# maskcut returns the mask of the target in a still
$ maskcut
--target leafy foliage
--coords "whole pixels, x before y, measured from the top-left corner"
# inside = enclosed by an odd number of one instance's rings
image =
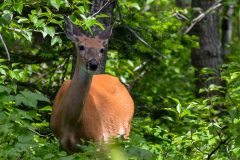
[[[208,99],[195,99],[194,76],[194,69],[191,64],[191,49],[198,46],[198,37],[182,34],[185,24],[174,16],[177,11],[192,16],[188,9],[179,9],[175,7],[173,1],[161,0],[157,1],[149,0],[145,1],[141,0],[118,1],[120,8],[116,9],[114,18],[115,24],[112,38],[109,47],[106,72],[116,76],[129,88],[135,102],[135,116],[132,123],[132,130],[129,142],[119,139],[114,143],[103,147],[90,142],[79,145],[81,152],[69,156],[63,150],[49,128],[49,120],[52,102],[59,87],[65,79],[69,79],[72,66],[73,46],[66,38],[63,32],[63,14],[69,15],[74,23],[90,31],[91,26],[97,25],[103,28],[102,24],[97,19],[106,15],[100,15],[93,17],[89,15],[89,0],[75,0],[71,1],[65,0],[4,0],[0,5],[0,32],[9,50],[11,57],[11,64],[5,60],[5,49],[1,42],[0,49],[1,53],[0,68],[0,159],[126,159],[205,159],[209,158],[216,159],[239,159],[240,152],[239,129],[240,117],[239,110],[240,98],[239,93],[240,85],[239,37],[235,36],[231,46],[231,53],[226,59],[222,69],[221,77],[226,83],[224,87],[212,86],[208,89],[225,91],[226,97],[215,96]],[[220,117],[216,107],[225,106]],[[226,1],[226,5],[230,5],[230,1]],[[146,46],[141,39],[147,42]],[[233,17],[235,22],[237,17]]]

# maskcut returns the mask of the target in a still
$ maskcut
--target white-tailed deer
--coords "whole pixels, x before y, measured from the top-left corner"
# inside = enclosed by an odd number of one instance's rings
[[[126,88],[124,86],[117,78],[106,74],[94,75],[95,72],[99,66],[108,40],[111,34],[111,28],[108,28],[99,35],[93,38],[88,37],[75,26],[72,23],[69,18],[65,18],[65,31],[68,38],[72,40],[75,44],[77,52],[76,67],[72,80],[65,81],[58,92],[54,101],[50,125],[56,137],[58,137],[62,146],[70,153],[77,151],[77,145],[80,141],[80,139],[89,140],[93,140],[98,142],[105,141],[112,137],[116,137],[122,135],[126,138],[128,138],[130,130],[130,125],[134,111],[134,104],[132,99]]]

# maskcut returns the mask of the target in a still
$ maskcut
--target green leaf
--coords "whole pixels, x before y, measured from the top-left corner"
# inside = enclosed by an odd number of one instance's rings
[[[84,6],[79,6],[78,9],[82,15],[84,12],[85,14],[85,10]]]
[[[61,4],[61,0],[50,0],[51,5],[57,9],[58,11],[59,9]]]
[[[38,17],[35,15],[29,15],[29,17],[31,21],[34,25],[38,22]]]
[[[13,128],[15,126],[11,123],[4,123],[6,124],[1,124],[0,127],[0,134],[1,132],[5,134],[9,133],[9,130]]]
[[[100,14],[95,16],[97,17],[95,18],[106,18],[110,17],[106,14]]]
[[[57,42],[61,47],[62,45],[62,39],[58,36],[56,36],[52,38],[51,42],[51,46],[55,45]]]
[[[62,25],[62,22],[64,21],[60,21],[55,19],[51,19],[50,22],[50,23],[59,24],[57,25]]]
[[[53,27],[49,27],[45,26],[44,29],[43,33],[44,31],[45,34],[44,35],[48,34],[49,35],[52,37],[55,35],[55,28]],[[45,39],[45,36],[44,37]]]
[[[0,85],[0,93],[3,92],[7,92],[8,94],[12,91],[10,89],[4,86]]]
[[[40,101],[50,102],[49,99],[41,94],[35,93],[28,90],[23,90],[25,91],[21,91],[20,94],[19,94],[15,97],[16,103],[17,106],[21,104],[23,104],[30,107],[36,108],[37,106],[37,102]]]
[[[103,24],[97,21],[96,24],[97,25],[103,30],[105,29],[103,25],[101,25]]]
[[[182,109],[182,105],[180,103],[178,104],[177,104],[176,108],[179,114],[180,114]]]
[[[3,19],[6,24],[10,24],[11,21],[13,17],[13,14],[8,10],[4,10],[2,16]]]
[[[47,106],[45,107],[44,107],[38,110],[45,111],[52,111],[52,106]]]
[[[138,10],[140,10],[141,9],[138,3],[128,3],[129,7],[136,8]]]
[[[37,28],[44,28],[46,25],[43,19],[39,20],[33,25]]]
[[[41,30],[41,32],[43,36],[44,39],[47,35],[47,32],[45,32]]]
[[[23,104],[30,107],[36,108],[37,106],[37,101],[34,99],[29,98],[31,97],[28,98],[20,94],[18,94],[15,98],[16,103],[14,104],[17,106],[21,105],[22,104]]]
[[[29,19],[27,18],[23,17],[19,19],[18,19],[17,23],[29,22]]]
[[[17,3],[15,3],[14,10],[18,12],[20,14],[22,14],[23,6],[23,2],[21,1]]]
[[[18,141],[22,143],[27,143],[32,142],[33,138],[33,136],[31,135],[21,135],[19,136],[18,137]]]
[[[161,118],[168,120],[172,122],[174,122],[173,118],[168,116],[164,116]]]
[[[22,76],[22,72],[18,69],[13,69],[15,70],[11,70],[10,69],[9,74],[12,79],[20,80]]]
[[[46,160],[53,159],[54,159],[55,155],[51,153],[49,153],[45,155],[43,159],[48,159]]]
[[[32,38],[32,33],[33,32],[24,30],[22,35],[30,42],[31,42]]]
[[[146,3],[147,4],[149,5],[150,4],[155,1],[153,0],[147,0]]]
[[[28,90],[23,90],[25,91],[21,91],[22,95],[26,96],[24,97],[32,98],[36,100],[41,101],[50,102],[48,98],[41,94],[32,92]]]
[[[66,7],[70,7],[70,5],[68,1],[69,0],[64,0],[65,3],[64,3]]]

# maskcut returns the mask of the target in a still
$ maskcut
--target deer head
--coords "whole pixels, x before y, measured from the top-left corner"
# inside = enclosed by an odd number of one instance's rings
[[[85,70],[90,73],[95,73],[95,72],[101,64],[100,63],[102,58],[105,53],[106,46],[109,39],[111,35],[112,27],[107,28],[98,35],[94,37],[88,37],[83,30],[74,25],[68,17],[65,17],[65,32],[68,38],[73,41],[76,47],[77,53],[77,62],[76,64],[80,66],[77,66]]]

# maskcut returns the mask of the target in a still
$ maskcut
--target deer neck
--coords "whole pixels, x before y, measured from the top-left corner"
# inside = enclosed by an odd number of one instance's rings
[[[67,123],[67,125],[71,125],[77,123],[82,112],[84,108],[86,100],[87,100],[89,94],[89,90],[91,85],[93,74],[88,73],[85,68],[78,67],[80,66],[77,62],[74,74],[72,80],[71,85],[69,89],[67,97],[66,96],[67,102],[66,100],[64,105],[63,103],[63,112],[65,116],[64,117],[64,127]]]
[[[88,73],[85,68],[78,67],[76,66],[75,72],[72,80],[71,91],[73,95],[74,98],[78,99],[79,105],[82,107],[84,107],[85,102],[88,96],[90,87],[91,85],[93,74]]]

